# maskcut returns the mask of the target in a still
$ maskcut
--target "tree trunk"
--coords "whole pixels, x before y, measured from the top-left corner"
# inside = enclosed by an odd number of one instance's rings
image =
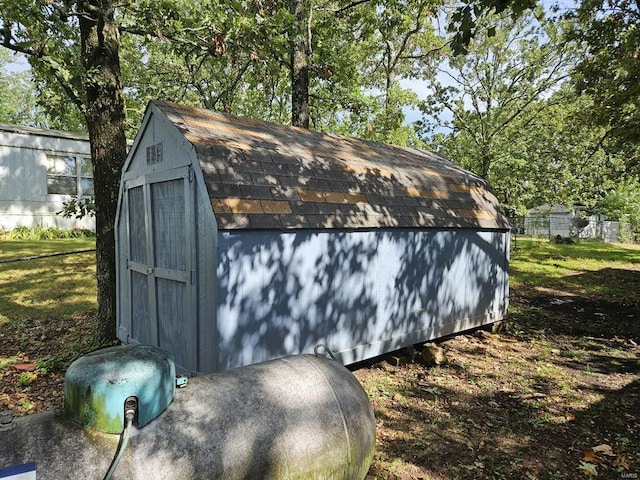
[[[292,104],[292,125],[309,129],[310,122],[309,103],[309,95],[310,33],[311,0],[290,0],[289,6],[291,14],[295,16],[295,21],[290,39],[291,82]]]
[[[489,181],[489,172],[493,162],[492,156],[489,152],[489,146],[484,146],[480,155],[481,165],[480,172],[476,172],[484,179]]]
[[[115,3],[111,0],[90,0],[78,2],[79,10],[88,14],[79,16],[83,67],[86,73],[86,118],[91,146],[96,212],[96,266],[98,310],[96,321],[97,342],[106,343],[116,338],[116,284],[114,227],[121,171],[126,157],[125,114],[119,57],[119,33],[114,17]]]

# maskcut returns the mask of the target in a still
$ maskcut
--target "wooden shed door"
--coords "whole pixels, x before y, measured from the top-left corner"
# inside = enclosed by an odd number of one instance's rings
[[[126,194],[128,217],[129,256],[127,263],[130,291],[131,338],[136,342],[158,346],[172,353],[177,367],[188,372],[197,370],[197,325],[195,305],[195,278],[193,265],[195,225],[193,210],[193,176],[189,167],[156,174],[149,174],[126,182]]]

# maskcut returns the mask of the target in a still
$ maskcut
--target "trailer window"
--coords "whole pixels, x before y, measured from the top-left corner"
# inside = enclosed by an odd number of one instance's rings
[[[93,195],[93,181],[91,167],[91,163],[90,158],[69,156],[47,156],[47,190],[48,194],[87,196]]]
[[[82,157],[78,157],[77,160],[79,164],[78,166],[79,178],[79,188],[78,195],[83,196],[94,196],[94,191],[92,167],[90,158]]]

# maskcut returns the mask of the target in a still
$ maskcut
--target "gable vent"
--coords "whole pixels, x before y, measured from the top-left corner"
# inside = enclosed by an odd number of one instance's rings
[[[152,165],[163,162],[163,143],[161,142],[156,144],[148,146],[146,149],[146,165]]]

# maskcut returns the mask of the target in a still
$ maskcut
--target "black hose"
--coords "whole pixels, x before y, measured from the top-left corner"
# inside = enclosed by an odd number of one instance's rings
[[[77,254],[84,253],[95,252],[95,249],[85,249],[76,251],[55,253],[38,255],[31,256],[0,260],[0,264],[18,262],[38,259],[43,258],[53,257],[60,256]]]
[[[113,474],[128,444],[130,433],[135,415],[135,411],[129,410],[126,414],[126,424],[121,436],[115,455],[107,472],[105,475],[103,480],[109,480]]]

